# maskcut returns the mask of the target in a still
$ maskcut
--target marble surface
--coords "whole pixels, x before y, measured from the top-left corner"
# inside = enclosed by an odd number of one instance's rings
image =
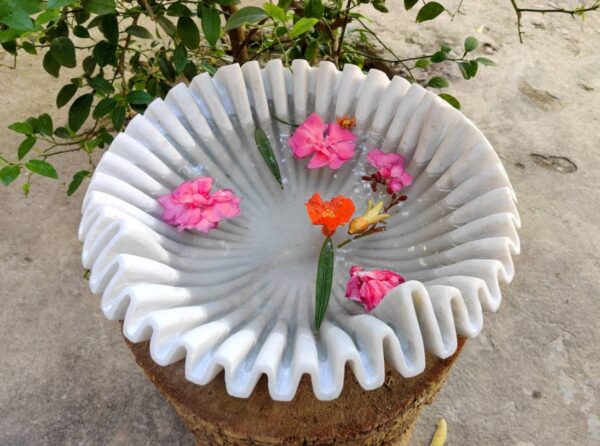
[[[185,358],[185,378],[202,386],[224,371],[228,394],[248,398],[261,376],[267,376],[270,396],[277,401],[291,401],[303,374],[309,374],[318,400],[333,400],[343,391],[345,366],[349,364],[363,389],[378,389],[385,381],[384,356],[405,377],[415,376],[424,371],[426,350],[444,359],[456,352],[458,335],[475,337],[483,327],[483,312],[496,312],[501,302],[500,284],[508,284],[515,274],[511,255],[521,252],[517,230],[521,224],[514,192],[499,158],[481,132],[458,111],[424,88],[398,77],[390,80],[378,69],[365,74],[352,64],[339,71],[330,61],[311,68],[306,61],[296,60],[288,70],[275,58],[261,70],[257,62],[221,67],[212,79],[207,73],[197,76],[188,87],[179,83],[165,99],[152,102],[143,116],[136,116],[115,140],[98,165],[84,198],[79,236],[83,244],[82,262],[90,272],[89,289],[101,296],[101,309],[110,320],[124,320],[123,333],[133,343],[151,339],[150,354],[159,365],[168,365]],[[414,182],[401,192],[409,197],[393,211],[385,231],[336,250],[332,297],[318,336],[314,334],[314,285],[322,232],[311,225],[303,203],[317,191],[326,198],[341,194],[352,198],[359,211],[374,194],[361,177],[367,173],[366,153],[377,146],[403,155]],[[163,210],[156,200],[182,183],[202,175],[213,177],[217,188],[231,189],[242,198],[242,215],[207,234],[179,231],[160,220]],[[356,155],[337,171],[306,168],[305,161],[294,158],[286,141],[293,129],[277,120],[302,123],[315,110],[327,123],[345,115],[356,116]],[[343,296],[350,265],[399,271],[406,279],[369,314]],[[283,189],[274,181],[253,142],[256,127],[267,131],[282,170]],[[335,245],[345,238],[341,229],[333,237]]]

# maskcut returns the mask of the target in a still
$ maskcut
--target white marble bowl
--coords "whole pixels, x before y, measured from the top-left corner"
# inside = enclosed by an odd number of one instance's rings
[[[248,398],[262,373],[267,375],[270,394],[274,400],[292,400],[302,374],[310,374],[315,395],[324,401],[336,398],[342,390],[346,363],[364,389],[375,389],[384,383],[384,361],[388,361],[406,378],[424,371],[426,349],[441,358],[451,356],[457,347],[457,334],[472,337],[482,330],[482,310],[496,311],[501,299],[499,284],[511,281],[514,272],[511,255],[520,252],[516,229],[520,224],[514,193],[499,159],[481,132],[462,114],[431,93],[398,77],[391,80],[375,69],[364,75],[356,66],[348,65],[340,72],[329,62],[313,68],[298,59],[288,70],[276,59],[261,70],[255,62],[221,67],[212,79],[207,73],[197,76],[189,86],[177,85],[164,100],[157,99],[118,136],[100,162],[85,197],[79,237],[83,242],[83,265],[91,270],[90,285],[92,292],[102,294],[101,309],[110,320],[124,319],[124,335],[134,343],[150,339],[150,355],[163,366],[185,358],[186,379],[198,384],[209,383],[223,368],[229,394]],[[415,180],[387,230],[338,249],[331,302],[319,336],[313,335],[314,287],[317,254],[324,236],[307,218],[304,202],[316,191],[327,199],[340,193],[354,198],[359,212],[371,194],[359,178],[365,170],[364,151],[373,147],[402,153]],[[231,188],[242,197],[242,215],[206,235],[178,231],[160,220],[162,210],[156,199],[189,178],[210,174],[219,188]],[[314,110],[328,122],[345,114],[356,117],[361,142],[357,156],[338,171],[305,169],[306,160],[294,160],[286,141],[291,129],[272,117],[299,123]],[[392,291],[374,311],[367,315],[359,305],[344,299],[344,286],[353,263],[368,268],[391,268],[408,280]],[[280,162],[286,190],[281,190],[258,153],[252,136],[257,125],[267,132]],[[335,242],[344,238],[343,230],[338,230]]]

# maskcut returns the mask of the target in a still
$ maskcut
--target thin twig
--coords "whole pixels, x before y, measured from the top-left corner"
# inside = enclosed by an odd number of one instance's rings
[[[581,15],[586,12],[594,11],[600,9],[600,0],[596,0],[591,6],[581,6],[573,9],[557,8],[522,8],[517,5],[516,0],[510,0],[512,6],[517,16],[517,29],[520,43],[523,43],[523,35],[521,19],[522,17],[522,13],[539,13],[543,14],[550,13],[560,13],[567,14],[573,17],[576,15]]]
[[[352,0],[348,0],[346,6],[346,10],[343,21],[340,35],[338,44],[334,56],[337,65],[339,68],[339,60],[341,56],[343,48],[343,43],[348,22],[349,22],[349,16],[347,11],[349,11],[352,5]]]
[[[406,71],[408,75],[413,82],[416,82],[416,79],[413,74],[411,70],[402,59],[395,54],[394,51],[381,40],[374,31],[373,31],[367,26],[365,24],[360,18],[355,19],[362,25],[364,29],[374,37],[381,46],[393,56],[396,60]]]

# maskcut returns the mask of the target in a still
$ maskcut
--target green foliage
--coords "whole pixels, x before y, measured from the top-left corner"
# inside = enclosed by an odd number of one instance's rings
[[[460,109],[461,106],[459,101],[453,96],[448,94],[442,93],[440,93],[439,96],[441,98],[457,109]]]
[[[333,276],[335,255],[333,243],[330,237],[326,237],[322,246],[319,257],[317,271],[315,297],[316,295],[315,314],[315,330],[318,331],[324,319],[330,298],[332,287],[332,282]]]
[[[415,57],[400,58],[370,28],[361,5],[370,5],[374,14],[388,12],[386,0],[306,0],[302,2],[287,0],[270,1],[261,6],[238,7],[239,0],[143,0],[127,1],[105,0],[0,0],[0,45],[14,59],[38,54],[43,68],[50,76],[66,78],[61,88],[53,92],[57,108],[68,107],[67,121],[54,123],[50,112],[8,125],[9,130],[23,135],[10,160],[0,157],[0,181],[7,186],[21,176],[25,177],[22,187],[25,194],[29,193],[33,178],[39,176],[56,179],[58,174],[52,163],[52,157],[72,153],[82,158],[86,165],[70,175],[66,192],[71,196],[93,172],[98,155],[94,152],[107,148],[114,136],[137,113],[142,113],[154,98],[163,98],[176,83],[189,81],[201,72],[213,74],[220,65],[249,60],[266,61],[277,56],[288,66],[295,58],[304,58],[312,64],[324,59],[333,61],[340,68],[348,62],[365,69],[386,67],[388,74],[400,74],[431,89],[449,88],[448,78],[439,76],[439,64],[454,65],[466,80],[475,76],[479,65],[494,65],[490,59],[475,56],[478,45],[476,38],[468,37],[464,42],[464,50],[443,45],[435,51]],[[440,3],[431,1],[422,4],[414,0],[404,0],[405,10],[417,9],[416,22],[431,21],[447,10]],[[259,133],[257,141],[258,148],[278,181],[278,167],[272,163],[268,140]],[[440,97],[458,108],[459,102],[449,94],[439,93]]]
[[[449,86],[449,81],[445,78],[440,76],[436,76],[436,77],[431,78],[427,84],[427,86],[434,88],[445,88]]]
[[[466,38],[464,44],[464,48],[465,52],[471,52],[475,50],[478,46],[479,44],[478,40],[474,37],[470,37],[472,36]]]
[[[261,8],[253,6],[249,6],[240,9],[230,16],[225,26],[224,31],[229,31],[240,27],[244,25],[258,22],[268,17],[266,11]]]
[[[417,23],[423,22],[435,19],[438,16],[445,11],[444,6],[437,2],[429,2],[424,5],[419,11],[416,18]]]
[[[255,142],[260,153],[267,166],[273,175],[276,180],[280,185],[283,190],[283,184],[279,166],[271,145],[267,136],[263,130],[257,127],[254,133]]]

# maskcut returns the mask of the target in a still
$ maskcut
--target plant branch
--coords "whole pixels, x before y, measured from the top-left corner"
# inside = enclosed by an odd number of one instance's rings
[[[343,47],[343,43],[348,22],[349,22],[349,17],[348,12],[352,5],[352,0],[348,0],[346,6],[339,39],[334,57],[337,65],[339,66],[339,60],[341,56]]]
[[[522,8],[517,4],[516,0],[510,0],[512,6],[517,16],[517,29],[520,43],[523,43],[523,35],[521,19],[523,13],[539,13],[543,14],[550,13],[561,13],[569,15],[574,18],[577,15],[582,15],[586,12],[594,11],[600,9],[600,0],[595,0],[593,4],[589,6],[582,5],[574,9],[556,8]]]
[[[372,35],[379,44],[395,58],[396,62],[400,64],[406,71],[411,80],[415,83],[416,79],[411,70],[401,58],[396,55],[394,51],[379,38],[377,34],[373,31],[359,18],[355,20],[357,20],[368,33]]]
[[[228,31],[231,43],[231,48],[232,54],[237,55],[233,58],[238,62],[244,62],[248,59],[247,43],[243,44],[246,40],[245,31],[243,26]],[[232,15],[238,11],[238,7],[234,4],[226,6],[227,5],[220,5],[222,10],[225,12],[228,17]]]

